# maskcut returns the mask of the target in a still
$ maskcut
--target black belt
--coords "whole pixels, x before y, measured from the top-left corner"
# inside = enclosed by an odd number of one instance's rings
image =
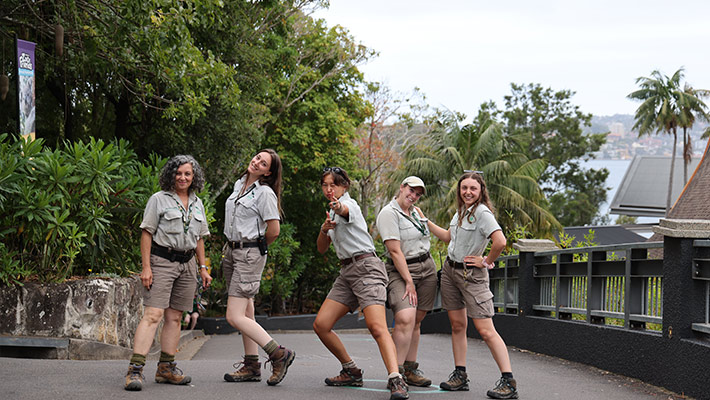
[[[427,260],[430,256],[430,252],[426,252],[421,255],[416,257],[406,259],[406,263],[409,265],[411,264],[423,262]],[[394,265],[393,261],[392,259],[388,259],[388,263]]]
[[[153,242],[151,245],[151,253],[160,257],[168,260],[172,262],[176,262],[185,263],[189,261],[193,258],[195,254],[195,250],[182,251],[180,250],[175,250],[167,247],[161,246]]]
[[[232,241],[228,241],[228,244],[230,248],[235,249],[240,248],[238,249],[249,248],[253,248],[258,247],[258,243],[256,242],[244,242]]]
[[[371,257],[375,257],[377,256],[373,253],[364,253],[366,254],[362,254],[348,258],[342,259],[340,261],[342,265],[342,266],[346,266],[352,263],[352,262],[359,261],[366,258]]]
[[[464,269],[465,267],[463,263],[455,262],[449,258],[447,256],[447,260],[446,261],[455,269]]]

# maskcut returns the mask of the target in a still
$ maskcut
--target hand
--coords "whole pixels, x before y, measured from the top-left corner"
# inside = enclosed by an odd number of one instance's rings
[[[152,270],[150,266],[146,266],[148,267],[143,267],[140,277],[142,283],[145,288],[149,290],[151,289],[153,281],[153,277]]]
[[[202,279],[202,284],[204,289],[206,289],[210,286],[211,282],[213,279],[206,269],[204,268],[200,268],[200,275]]]
[[[463,262],[467,267],[486,268],[483,264],[483,257],[479,256],[465,256]]]
[[[416,308],[418,302],[416,289],[412,281],[405,284],[405,291],[404,295],[402,299],[406,298],[408,295],[410,305],[411,305]]]
[[[416,206],[413,206],[414,208],[418,213],[422,219],[425,219],[426,218],[420,208]]]
[[[330,219],[330,215],[327,211],[326,214],[326,218],[324,223],[323,223],[321,227],[321,231],[325,234],[327,234],[327,230],[328,231],[335,228],[336,224],[336,222]]]
[[[343,210],[342,209],[343,207],[339,200],[338,200],[333,197],[329,203],[329,207],[335,212],[338,213]]]

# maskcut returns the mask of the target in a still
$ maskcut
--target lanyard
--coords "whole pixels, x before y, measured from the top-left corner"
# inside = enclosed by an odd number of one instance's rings
[[[426,230],[424,224],[416,217],[411,217],[407,215],[402,211],[400,210],[396,210],[403,216],[412,223],[417,230],[424,236],[426,236]],[[412,213],[412,214],[416,214],[416,211]]]
[[[194,202],[189,204],[187,215],[186,216],[185,211],[183,205],[178,200],[171,196],[171,197],[176,203],[182,215],[182,217],[184,233],[187,233],[189,229],[190,223],[192,218],[192,214]]]

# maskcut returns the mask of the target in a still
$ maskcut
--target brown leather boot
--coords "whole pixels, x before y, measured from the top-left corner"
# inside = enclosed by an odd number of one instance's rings
[[[191,382],[191,377],[189,376],[183,375],[183,373],[180,369],[176,367],[176,362],[159,362],[155,377],[155,381],[158,383],[168,383],[178,385],[185,385]]]
[[[363,387],[363,371],[358,368],[345,368],[341,370],[339,375],[331,378],[326,378],[325,381],[326,385],[331,386],[346,386]]]
[[[142,386],[144,381],[143,370],[143,366],[133,365],[135,364],[129,364],[128,372],[125,377],[125,382],[124,389],[130,391],[138,391],[142,390]]]
[[[272,374],[267,381],[267,384],[271,386],[275,385],[281,382],[285,376],[289,367],[295,358],[295,352],[281,346],[268,358],[272,365]]]
[[[228,382],[234,382],[261,381],[261,363],[253,360],[249,360],[245,358],[243,361],[234,364],[235,372],[224,374],[224,380]]]
[[[405,362],[404,367],[404,373],[402,374],[404,378],[406,383],[409,385],[420,387],[427,387],[431,385],[432,381],[424,376],[421,370],[418,369],[419,364],[416,362]]]

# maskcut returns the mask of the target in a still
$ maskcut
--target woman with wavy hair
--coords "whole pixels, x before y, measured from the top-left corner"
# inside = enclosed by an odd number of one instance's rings
[[[492,319],[494,315],[493,294],[490,290],[488,270],[494,267],[494,263],[505,247],[506,239],[493,213],[493,209],[482,173],[475,171],[466,171],[459,179],[457,185],[457,211],[446,230],[429,221],[428,225],[432,234],[448,244],[448,256],[446,262],[442,267],[441,284],[441,297],[443,308],[447,310],[452,330],[452,345],[455,368],[447,381],[440,384],[441,389],[450,391],[469,390],[466,368],[467,339],[466,334],[468,318],[471,318],[477,331],[488,347],[502,374],[501,378],[493,389],[487,392],[488,397],[500,399],[511,399],[518,398],[517,385],[513,375],[507,347],[495,328]],[[487,255],[483,255],[490,241],[491,247]]]
[[[147,203],[141,225],[142,232],[140,244],[142,269],[140,276],[143,287],[144,314],[135,332],[133,353],[126,376],[124,388],[131,391],[141,391],[144,381],[143,368],[160,320],[164,321],[161,336],[161,353],[155,378],[155,382],[182,385],[191,383],[191,377],[185,375],[176,367],[175,356],[180,336],[180,326],[183,312],[191,309],[197,286],[197,266],[195,255],[200,265],[199,271],[204,287],[208,287],[212,279],[207,271],[203,238],[209,234],[204,204],[196,195],[204,186],[204,176],[198,162],[190,155],[177,155],[169,160],[161,171],[159,183],[162,190],[152,195]]]

